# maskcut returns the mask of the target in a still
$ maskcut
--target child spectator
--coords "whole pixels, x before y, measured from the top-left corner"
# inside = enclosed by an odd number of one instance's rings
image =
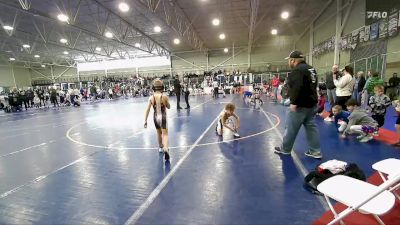
[[[386,110],[391,104],[390,98],[383,93],[384,92],[384,88],[382,85],[378,85],[374,87],[374,89],[375,95],[371,96],[368,104],[371,109],[372,117],[378,123],[378,127],[382,127],[384,125]]]
[[[349,123],[348,117],[350,116],[350,113],[346,111],[344,111],[340,105],[336,105],[332,108],[332,112],[334,115],[334,121],[336,126],[338,130],[338,132],[342,133],[347,128],[347,124]]]
[[[347,120],[349,120],[348,124],[341,137],[345,139],[348,134],[361,134],[356,138],[359,139],[361,143],[362,142],[366,142],[370,141],[373,137],[373,133],[377,131],[378,127],[378,125],[376,121],[372,118],[364,111],[359,108],[356,100],[354,99],[349,99],[346,103],[347,108],[350,113],[351,113]]]
[[[225,106],[225,110],[220,114],[219,120],[217,124],[216,131],[218,135],[223,136],[224,132],[227,132],[227,130],[233,132],[234,137],[239,137],[241,136],[237,133],[240,127],[240,118],[234,113],[235,109],[235,105],[233,103],[229,103]],[[230,120],[230,117],[234,117],[236,119],[236,123]]]
[[[321,92],[318,99],[318,105],[317,114],[321,114],[324,110],[325,102],[326,104],[326,99],[324,93]]]

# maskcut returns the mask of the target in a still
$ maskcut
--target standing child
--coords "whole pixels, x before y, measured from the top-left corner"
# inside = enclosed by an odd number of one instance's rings
[[[240,137],[241,136],[237,133],[240,127],[240,119],[235,113],[235,105],[232,103],[228,103],[225,107],[224,111],[220,114],[219,120],[217,124],[216,131],[218,135],[223,136],[224,132],[231,131],[236,138]],[[234,117],[236,119],[236,123],[230,120],[230,117]]]
[[[376,121],[372,118],[364,111],[359,108],[358,105],[357,101],[354,99],[349,99],[346,103],[347,108],[350,113],[351,113],[349,117],[348,116],[349,121],[348,124],[341,137],[346,139],[346,135],[351,134],[359,134],[361,135],[356,138],[359,139],[361,143],[362,142],[366,142],[370,141],[373,137],[373,133],[377,131],[378,127],[378,125]]]
[[[338,130],[338,132],[342,133],[347,127],[347,125],[349,122],[348,118],[350,115],[350,113],[346,111],[344,111],[340,105],[336,105],[332,107],[332,112],[334,116],[334,121],[336,126]]]
[[[167,109],[170,109],[170,105],[169,100],[167,96],[163,95],[162,91],[164,90],[163,82],[157,79],[153,83],[153,88],[154,92],[152,96],[150,96],[147,108],[145,114],[145,120],[144,127],[147,128],[147,120],[151,107],[153,107],[154,113],[153,117],[155,126],[157,131],[158,142],[159,146],[159,151],[160,153],[164,152],[164,156],[166,161],[170,159],[168,144],[168,138],[167,115]]]
[[[372,118],[378,123],[378,127],[382,127],[384,125],[386,110],[391,104],[390,98],[384,94],[384,88],[382,85],[378,85],[374,87],[374,91],[375,95],[371,96],[369,102],[369,106],[371,109],[372,114]]]

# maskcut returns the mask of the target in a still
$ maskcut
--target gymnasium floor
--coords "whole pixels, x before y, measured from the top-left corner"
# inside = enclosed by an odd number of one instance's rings
[[[171,163],[165,163],[157,148],[154,126],[150,115],[148,128],[143,130],[143,116],[147,98],[124,100],[91,104],[77,108],[8,114],[0,114],[0,224],[238,224],[310,224],[324,213],[325,207],[320,198],[311,194],[302,187],[304,175],[315,168],[321,161],[303,156],[307,146],[303,130],[298,136],[293,157],[274,154],[273,147],[280,144],[284,128],[286,108],[271,103],[266,99],[261,109],[253,109],[244,103],[239,95],[229,95],[225,98],[212,99],[208,96],[191,97],[191,110],[176,111],[175,99],[171,98],[172,108],[169,112],[169,128],[171,151]],[[398,157],[399,150],[373,139],[370,143],[359,143],[353,139],[340,140],[332,124],[326,124],[318,117],[324,160],[335,159],[357,163],[369,177],[373,172],[371,166],[376,161],[391,157]],[[241,118],[241,139],[223,144],[215,134],[215,122],[225,103],[233,100],[237,107],[237,113]]]

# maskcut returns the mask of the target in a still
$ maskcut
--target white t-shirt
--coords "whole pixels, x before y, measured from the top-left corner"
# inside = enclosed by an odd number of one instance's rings
[[[214,81],[213,83],[213,87],[215,88],[219,88],[217,87],[219,86],[217,81]]]

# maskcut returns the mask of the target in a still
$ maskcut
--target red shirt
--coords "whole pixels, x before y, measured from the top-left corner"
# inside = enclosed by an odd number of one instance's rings
[[[272,86],[274,87],[278,87],[280,82],[278,78],[274,78],[272,81]]]

